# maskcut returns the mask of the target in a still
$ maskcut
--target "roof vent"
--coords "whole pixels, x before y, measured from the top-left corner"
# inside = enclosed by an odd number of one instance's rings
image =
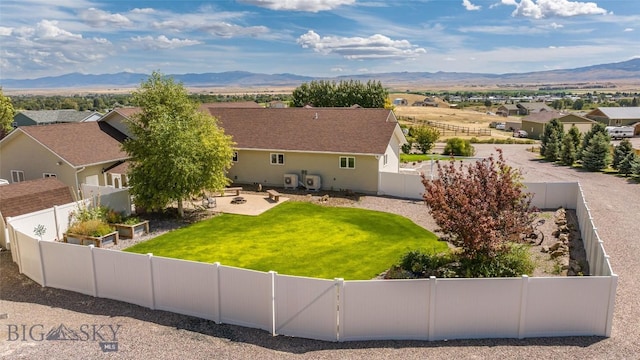
[[[318,119],[318,113],[316,112],[314,116],[314,119]]]

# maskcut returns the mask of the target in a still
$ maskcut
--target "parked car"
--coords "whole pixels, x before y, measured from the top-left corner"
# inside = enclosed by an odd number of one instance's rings
[[[497,131],[498,130],[505,130],[506,128],[506,124],[504,123],[497,123],[495,127]]]
[[[516,130],[518,131],[514,131],[513,134],[514,137],[522,138],[526,138],[528,137],[528,133],[526,131],[522,130]]]

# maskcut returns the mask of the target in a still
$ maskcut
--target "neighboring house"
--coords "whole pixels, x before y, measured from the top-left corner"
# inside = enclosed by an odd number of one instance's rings
[[[407,100],[403,98],[395,98],[393,101],[393,105],[398,106],[404,106],[408,105],[408,100]],[[415,104],[414,105],[415,107]]]
[[[554,111],[545,111],[534,114],[522,118],[522,130],[527,131],[530,138],[540,138],[544,131],[546,126],[552,119],[556,119],[563,124],[564,133],[566,133],[575,125],[581,133],[585,133],[591,130],[592,126],[597,122],[574,113],[565,114],[565,113]]]
[[[588,118],[602,123],[608,126],[632,126],[635,128],[634,135],[640,135],[640,107],[600,107],[584,115]]]
[[[64,110],[24,110],[18,111],[14,117],[13,127],[21,126],[42,125],[62,123],[73,123],[93,121],[97,121],[103,115],[97,112],[71,110],[68,109]]]
[[[12,184],[0,186],[0,246],[7,248],[7,240],[5,236],[6,219],[8,218],[30,213],[60,205],[68,204],[74,201],[73,195],[70,189],[67,185],[55,178],[45,178],[41,179],[31,180]]]
[[[520,111],[520,108],[515,104],[504,104],[497,108],[496,114],[506,117],[509,116],[514,116],[519,115]]]
[[[529,115],[542,112],[554,110],[543,102],[521,102],[516,105],[519,109],[519,115]]]
[[[289,106],[288,102],[286,102],[278,100],[274,100],[274,101],[269,102],[267,107],[272,108],[288,108]]]
[[[439,105],[437,101],[433,98],[428,97],[424,99],[422,100],[424,101],[417,101],[412,104],[412,106],[424,106],[439,107]]]
[[[87,122],[81,123],[56,124],[43,126],[31,126],[19,127],[0,141],[0,178],[8,179],[12,183],[42,178],[55,177],[71,188],[77,194],[81,184],[105,186],[113,185],[113,181],[110,171],[123,167],[118,166],[128,159],[128,155],[121,149],[121,143],[127,136],[105,122]]]
[[[379,190],[379,172],[399,172],[399,160],[400,148],[406,141],[394,113],[384,109],[338,108],[239,109],[208,107],[210,114],[218,119],[226,134],[231,135],[237,150],[228,177],[236,183],[245,184],[259,183],[264,186],[283,187],[287,185],[309,185],[307,181],[315,182],[321,189],[348,190],[376,194]],[[297,176],[298,184],[290,184]]]

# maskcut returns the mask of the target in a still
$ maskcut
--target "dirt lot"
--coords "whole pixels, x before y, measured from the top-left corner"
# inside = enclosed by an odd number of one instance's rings
[[[143,308],[139,306],[48,288],[43,288],[19,273],[8,252],[0,252],[0,356],[4,359],[36,359],[45,358],[68,359],[82,358],[171,359],[181,358],[202,359],[220,358],[227,359],[440,359],[444,358],[467,359],[638,359],[640,332],[640,282],[637,276],[640,272],[640,240],[637,231],[640,220],[640,185],[612,175],[585,172],[538,161],[526,150],[527,146],[510,145],[503,147],[508,164],[522,169],[526,181],[580,181],[596,226],[619,279],[611,338],[588,337],[464,340],[434,342],[416,341],[372,341],[333,343],[281,336],[273,337],[264,331],[229,325],[218,325],[206,320]],[[46,327],[45,332],[52,326],[62,324],[74,327],[84,325],[118,325],[118,352],[102,353],[97,341],[9,341],[9,325],[19,326],[17,335],[28,334],[33,327],[37,336],[39,323]],[[428,221],[421,204],[399,199],[365,197],[359,200],[369,208],[396,206],[397,212],[419,223]],[[476,145],[478,156],[486,156],[495,152],[495,145]]]

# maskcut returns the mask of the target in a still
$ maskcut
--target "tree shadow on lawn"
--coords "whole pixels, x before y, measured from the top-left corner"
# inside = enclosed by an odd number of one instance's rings
[[[24,275],[19,274],[17,264],[13,263],[9,251],[1,251],[0,256],[0,272],[3,276],[0,300],[11,302],[31,303],[85,314],[112,317],[123,317],[188,331],[225,340],[253,345],[276,351],[297,354],[302,354],[316,351],[390,348],[394,349],[413,348],[466,347],[529,346],[551,346],[588,347],[606,339],[598,336],[512,339],[449,340],[444,341],[392,340],[337,342],[331,342],[284,336],[271,336],[267,331],[226,324],[217,324],[212,321],[164,311],[150,309],[140,306],[114,300],[94,297],[64,290],[42,287]],[[46,314],[40,311],[34,320],[46,323]],[[105,323],[102,318],[95,323]]]

